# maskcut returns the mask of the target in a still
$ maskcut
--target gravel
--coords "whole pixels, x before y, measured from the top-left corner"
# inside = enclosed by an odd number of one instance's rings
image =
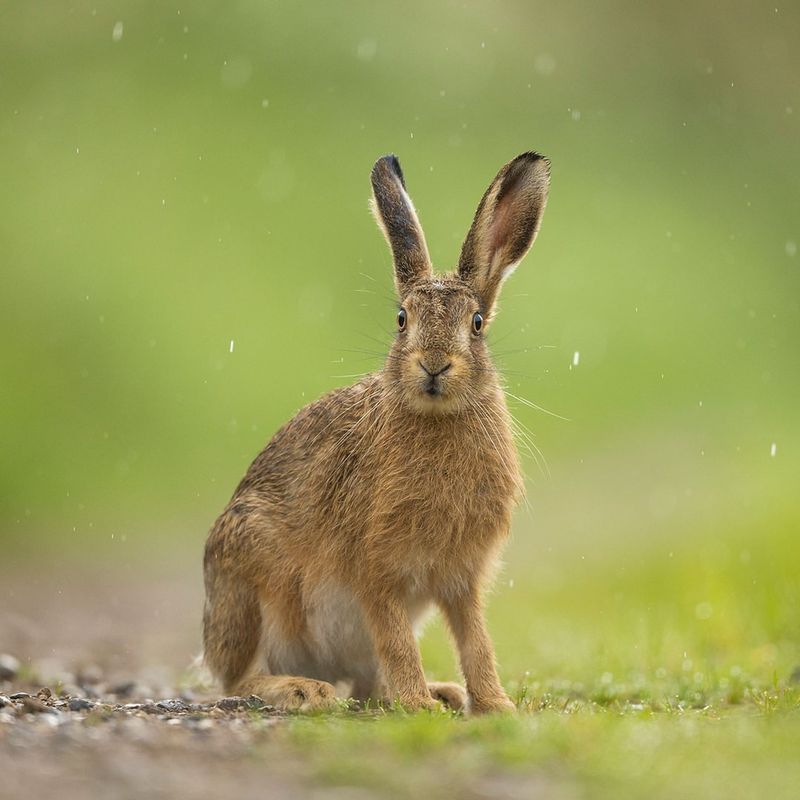
[[[98,677],[96,698],[74,688],[19,686],[0,683],[0,791],[0,798],[59,796],[59,800],[75,800],[89,796],[106,796],[113,789],[113,798],[207,798],[225,796],[236,786],[236,798],[303,797],[302,780],[289,774],[280,779],[268,765],[252,761],[253,748],[266,741],[286,717],[256,696],[197,699],[191,691],[156,698],[138,695],[138,685],[125,687],[129,698],[121,699]]]
[[[196,702],[186,697],[175,697],[156,700],[144,699],[138,702],[119,703],[110,698],[96,699],[64,692],[56,693],[48,687],[43,687],[33,694],[24,690],[0,695],[0,741],[6,740],[10,731],[38,724],[36,717],[43,714],[55,716],[58,726],[78,730],[87,723],[112,721],[113,732],[123,732],[126,721],[133,719],[146,719],[158,723],[182,726],[190,730],[198,729],[198,724],[207,719],[232,727],[252,725],[258,729],[285,716],[256,696],[242,697],[226,697],[216,701]]]

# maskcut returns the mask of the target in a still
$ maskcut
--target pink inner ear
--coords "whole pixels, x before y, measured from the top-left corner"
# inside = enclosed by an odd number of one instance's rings
[[[512,202],[501,200],[497,205],[494,211],[490,232],[490,236],[491,252],[493,256],[507,243],[513,221],[513,217]]]

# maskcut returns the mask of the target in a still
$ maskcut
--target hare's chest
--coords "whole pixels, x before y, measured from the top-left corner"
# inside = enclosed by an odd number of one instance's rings
[[[410,440],[404,458],[387,460],[374,505],[378,536],[389,546],[405,549],[405,557],[412,560],[433,561],[463,553],[474,558],[506,534],[520,484],[516,455],[509,438],[498,437],[492,442],[477,436],[469,437],[459,436],[457,441],[446,435],[439,437],[431,436],[421,440]]]

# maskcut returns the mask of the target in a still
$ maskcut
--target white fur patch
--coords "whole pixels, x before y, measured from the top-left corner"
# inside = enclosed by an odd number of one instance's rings
[[[329,582],[315,589],[305,597],[307,634],[300,639],[288,640],[282,626],[267,606],[262,611],[264,622],[262,632],[263,669],[269,673],[302,676],[331,682],[350,681],[362,686],[377,686],[379,665],[359,601],[350,590],[339,584]],[[408,601],[408,615],[417,636],[421,634],[424,623],[433,611],[431,601],[421,592]]]

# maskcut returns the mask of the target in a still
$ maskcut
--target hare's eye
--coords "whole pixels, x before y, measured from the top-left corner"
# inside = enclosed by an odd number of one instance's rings
[[[401,308],[399,312],[397,318],[398,328],[401,332],[405,329],[407,321],[407,312]]]
[[[472,327],[474,335],[479,335],[483,327],[483,318],[481,314],[476,312],[473,316],[472,321]]]

